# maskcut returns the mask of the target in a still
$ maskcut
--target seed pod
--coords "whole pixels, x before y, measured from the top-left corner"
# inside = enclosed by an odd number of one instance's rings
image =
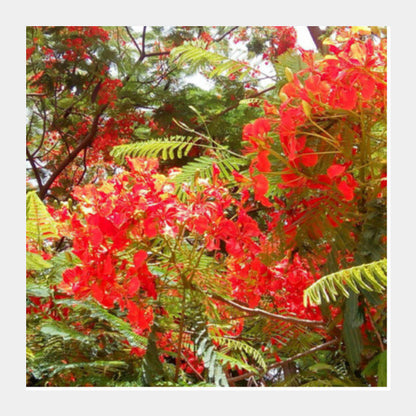
[[[289,82],[292,82],[294,78],[293,73],[290,68],[286,67],[285,68],[285,73],[286,77]]]

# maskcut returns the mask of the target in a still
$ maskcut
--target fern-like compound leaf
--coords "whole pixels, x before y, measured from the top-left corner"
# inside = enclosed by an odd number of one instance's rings
[[[126,156],[132,157],[155,158],[160,157],[164,160],[186,157],[194,145],[195,147],[198,138],[194,137],[180,136],[174,136],[174,137],[163,139],[154,139],[133,143],[116,146],[112,149],[111,154],[118,163],[123,162]]]
[[[31,270],[38,271],[46,269],[52,267],[51,263],[43,259],[43,257],[39,254],[30,252],[26,252],[26,270]]]
[[[193,41],[191,42],[186,42],[182,45],[175,48],[171,51],[170,56],[171,60],[175,61],[180,66],[188,66],[191,72],[193,72],[200,68],[210,67],[209,77],[216,77],[221,75],[225,76],[229,76],[233,74],[238,75],[241,80],[253,69],[247,63],[236,60],[206,49],[207,45],[204,41]]]
[[[147,338],[141,336],[135,333],[129,323],[119,317],[114,315],[97,303],[92,301],[80,301],[68,299],[63,299],[56,302],[70,307],[80,309],[84,309],[88,311],[90,317],[97,318],[106,322],[113,328],[125,337],[131,346],[136,347],[145,348],[147,344]]]
[[[320,305],[324,299],[327,302],[335,301],[341,295],[347,298],[349,297],[349,289],[356,294],[360,294],[360,289],[372,292],[382,293],[386,289],[387,283],[387,260],[383,259],[378,261],[361,265],[346,269],[324,276],[304,291],[304,302],[305,306],[309,303],[311,304]]]
[[[29,191],[26,196],[26,231],[27,237],[32,239],[40,244],[44,240],[48,238],[59,238],[56,225],[54,220],[47,210],[45,206],[38,196],[35,191]]]

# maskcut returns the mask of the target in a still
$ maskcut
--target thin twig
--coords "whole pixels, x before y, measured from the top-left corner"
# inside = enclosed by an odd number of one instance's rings
[[[26,154],[27,156],[34,173],[36,180],[38,184],[39,189],[42,189],[42,181],[39,174],[35,161],[33,157],[30,153],[28,147],[26,147]]]
[[[199,373],[198,372],[194,367],[189,361],[183,353],[181,353],[182,358],[186,361],[187,364],[192,370],[199,379],[204,382],[206,381],[203,376]]]
[[[325,321],[316,321],[304,319],[283,315],[276,314],[257,308],[250,308],[230,300],[224,298],[218,295],[214,294],[209,294],[208,296],[215,299],[223,302],[235,308],[249,313],[253,315],[262,315],[274,320],[277,320],[300,325],[308,327],[321,328],[325,328]]]
[[[78,181],[77,180],[77,185],[79,185],[83,179],[86,173],[87,169],[87,152],[88,148],[86,147],[84,150],[83,160],[83,164],[84,166],[83,171]]]
[[[272,369],[283,366],[298,359],[315,352],[326,348],[340,342],[336,339],[334,339],[329,341],[312,348],[309,350],[295,355],[286,360],[273,364],[267,367],[267,369],[259,373],[253,372],[248,372],[244,374],[238,376],[232,377],[227,379],[228,382],[234,382],[246,379],[253,376],[262,376]]]
[[[182,345],[184,330],[185,311],[186,295],[186,289],[184,285],[183,292],[183,297],[181,315],[180,321],[179,336],[178,342],[177,353],[175,369],[174,382],[177,382],[179,374]]]
[[[140,54],[141,57],[143,53],[141,49],[134,38],[130,31],[130,30],[126,25],[125,28],[127,32],[128,35],[132,41],[136,48]]]
[[[44,97],[48,94],[44,93],[26,93],[26,96],[29,97]]]
[[[223,34],[223,35],[216,39],[213,39],[214,42],[218,42],[225,38],[226,36],[235,30],[238,29],[239,26],[235,26],[229,30]]]

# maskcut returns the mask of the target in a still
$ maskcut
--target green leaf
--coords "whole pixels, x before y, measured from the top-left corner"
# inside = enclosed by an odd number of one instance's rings
[[[146,353],[144,357],[142,366],[143,374],[143,381],[146,386],[151,386],[160,381],[164,379],[164,370],[161,362],[159,359],[159,353],[158,349],[156,345],[156,331],[157,325],[153,324],[151,332],[149,336],[147,346]]]
[[[41,325],[40,331],[44,334],[51,336],[58,336],[64,339],[64,340],[68,340],[73,339],[82,342],[88,342],[91,340],[88,336],[81,333],[71,328],[64,324],[64,323],[52,320],[50,320]]]
[[[241,369],[245,370],[249,372],[258,372],[258,370],[254,367],[250,365],[238,358],[219,352],[217,352],[217,357],[223,366],[227,364],[231,365],[231,367],[235,367],[235,366]]]
[[[361,330],[360,332],[360,327],[363,322],[362,316],[360,315],[358,307],[358,296],[354,292],[346,300],[344,310],[344,321],[342,331],[344,341],[346,349],[347,358],[353,371],[357,369],[361,361],[361,353],[363,348]]]
[[[266,370],[267,366],[263,356],[259,350],[255,348],[243,341],[215,336],[211,338],[216,341],[220,346],[226,347],[227,351],[230,350],[239,353],[243,352],[253,359],[263,370]]]
[[[174,181],[176,184],[179,198],[183,198],[183,192],[181,186],[183,183],[192,184],[197,174],[199,177],[204,179],[212,177],[213,164],[215,163],[218,167],[220,171],[219,176],[222,179],[231,182],[235,182],[232,173],[233,170],[239,171],[240,167],[245,165],[248,161],[240,158],[227,156],[222,158],[217,159],[205,156],[202,156],[198,158],[182,167],[182,172],[175,177]]]
[[[201,68],[205,68],[210,67],[209,77],[211,78],[221,76],[229,76],[232,74],[238,74],[240,80],[247,76],[253,68],[243,62],[236,60],[206,49],[207,45],[205,42],[199,40],[197,41],[187,42],[171,50],[170,57],[171,60],[176,62],[180,66],[188,66],[191,72],[194,72]]]
[[[26,233],[27,237],[32,239],[40,244],[44,240],[48,238],[59,238],[55,222],[38,196],[35,191],[31,191],[26,194]]]
[[[55,365],[49,368],[51,371],[48,377],[52,377],[60,373],[67,371],[71,371],[79,369],[84,370],[93,370],[96,372],[108,373],[110,372],[114,373],[118,373],[128,368],[128,364],[122,361],[107,361],[101,360],[103,361],[82,362],[63,364]]]
[[[307,368],[311,371],[317,373],[326,372],[330,371],[331,372],[336,372],[336,369],[331,365],[324,363],[317,363]]]
[[[197,137],[178,136],[175,136],[163,139],[152,139],[144,141],[116,146],[112,149],[111,154],[118,163],[123,162],[126,156],[132,157],[155,158],[160,157],[164,160],[170,159],[181,158],[188,155],[193,146],[196,145]]]
[[[31,279],[27,279],[26,282],[26,295],[29,296],[39,297],[41,298],[50,297],[52,293],[51,289],[50,289],[49,285],[37,283],[33,282]]]
[[[69,299],[62,299],[55,302],[70,307],[80,309],[86,309],[91,317],[100,319],[105,321],[114,329],[123,335],[127,340],[131,346],[136,347],[145,348],[147,344],[147,338],[141,336],[135,333],[128,322],[125,321],[121,318],[114,315],[97,303],[92,301],[80,301]]]
[[[331,298],[334,302],[340,294],[348,299],[350,290],[356,294],[364,291],[381,293],[385,291],[387,283],[387,277],[385,272],[387,259],[383,259],[375,262],[364,264],[347,269],[342,270],[325,276],[321,278],[304,291],[304,304],[307,305],[309,303],[318,305],[322,303],[322,297],[329,303]]]
[[[30,252],[26,252],[26,270],[31,270],[38,271],[53,267],[51,263],[43,259],[43,257],[39,254]]]

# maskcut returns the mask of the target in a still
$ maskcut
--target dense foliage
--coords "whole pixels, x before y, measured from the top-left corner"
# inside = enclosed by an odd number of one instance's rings
[[[318,27],[309,27],[319,51],[307,51],[298,46],[294,27],[31,27],[27,28],[27,386],[387,386],[387,263],[386,259],[387,143],[387,38],[383,27],[329,27],[317,37]],[[191,83],[195,72],[206,78],[211,86],[205,90]]]

